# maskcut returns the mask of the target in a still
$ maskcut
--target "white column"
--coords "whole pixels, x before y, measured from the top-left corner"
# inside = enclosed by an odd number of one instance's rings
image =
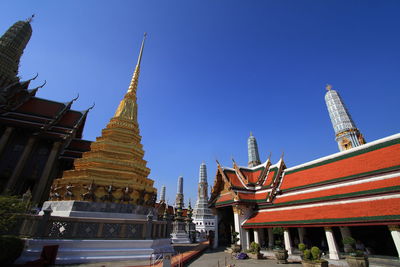
[[[242,239],[241,229],[240,222],[239,214],[235,213],[234,214],[234,224],[235,232],[239,233],[239,241],[236,243],[239,245],[241,245]]]
[[[336,243],[334,237],[331,227],[324,227],[327,241],[329,250],[329,259],[338,260],[339,260],[339,251]]]
[[[253,230],[254,234],[254,242],[258,243],[259,245],[260,243],[260,233],[259,229],[255,229]]]
[[[299,241],[299,242],[304,244],[304,238],[305,232],[305,228],[301,227],[298,227],[300,228],[296,228],[298,229]]]
[[[274,238],[272,230],[273,230],[272,228],[268,228],[268,247],[271,248],[274,246]]]
[[[242,246],[242,249],[246,249],[248,247],[249,233],[243,227],[242,229],[242,224],[251,214],[251,210],[243,206],[233,206],[234,217],[235,227],[235,231],[239,233],[239,237],[240,239],[238,243]]]
[[[245,239],[243,240],[242,245],[246,250],[250,249],[250,243],[249,245],[250,235],[249,233],[250,231],[246,229],[244,229],[244,235]]]
[[[214,231],[214,241],[213,248],[217,248],[218,246],[218,241],[219,243],[218,236],[218,216],[219,215],[215,214]]]
[[[285,248],[288,252],[289,256],[290,255],[292,254],[292,250],[290,237],[289,230],[288,228],[284,228],[284,242]]]
[[[389,225],[388,227],[390,231],[397,250],[398,255],[400,258],[400,227],[397,225]]]

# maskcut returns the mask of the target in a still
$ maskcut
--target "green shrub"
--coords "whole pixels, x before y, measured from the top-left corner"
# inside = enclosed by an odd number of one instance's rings
[[[311,251],[309,249],[305,249],[303,252],[303,259],[307,260],[311,260]]]
[[[346,237],[344,238],[343,238],[342,242],[344,243],[342,244],[354,246],[355,244],[356,243],[354,238],[350,237]]]
[[[306,245],[303,243],[299,243],[298,245],[298,249],[303,252],[306,248]]]
[[[3,264],[12,264],[21,254],[23,250],[24,246],[24,241],[18,238],[19,237],[9,236],[0,236],[0,262]]]
[[[22,213],[24,212],[26,207],[26,203],[23,202],[15,196],[4,195],[0,195],[0,235],[9,233],[9,231],[14,228],[17,222],[17,215],[18,213]]]
[[[232,243],[235,244],[240,240],[238,237],[239,233],[237,232],[232,232]]]
[[[319,260],[320,258],[321,252],[319,248],[315,246],[311,248],[312,260]]]
[[[250,249],[249,252],[255,254],[259,253],[261,248],[260,249],[260,245],[258,243],[254,242],[253,241],[250,245]]]

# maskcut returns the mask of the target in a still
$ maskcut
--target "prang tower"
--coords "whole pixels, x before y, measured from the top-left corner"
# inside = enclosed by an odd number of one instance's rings
[[[193,214],[193,221],[196,227],[196,231],[203,233],[208,234],[210,230],[215,231],[216,224],[215,221],[215,217],[212,213],[208,206],[208,188],[207,175],[206,164],[203,162],[200,166],[199,176],[198,191],[198,197]]]
[[[183,177],[181,176],[178,177],[177,190],[175,203],[175,207],[178,208],[178,207],[182,208],[184,207],[184,203],[183,186]]]
[[[365,144],[365,139],[356,126],[349,113],[342,99],[337,91],[332,89],[332,85],[326,85],[327,92],[325,96],[325,100],[328,110],[329,114],[335,133],[335,139],[338,144],[339,150],[342,151],[346,150]]]
[[[250,132],[250,135],[248,139],[248,167],[253,167],[258,165],[261,164],[260,158],[259,155],[257,142],[255,138],[252,134],[252,132]]]

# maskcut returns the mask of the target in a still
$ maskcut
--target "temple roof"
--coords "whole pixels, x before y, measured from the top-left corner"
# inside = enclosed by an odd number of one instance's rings
[[[217,207],[230,206],[235,204],[256,205],[257,211],[242,225],[249,228],[258,227],[289,226],[300,225],[316,226],[321,224],[339,225],[343,224],[352,225],[400,222],[400,133],[391,136],[357,147],[289,168],[280,160],[277,164],[271,165],[265,163],[251,168],[241,167],[234,164],[233,168],[221,167],[218,163],[218,169],[210,202]]]
[[[243,224],[245,228],[281,226],[315,226],[322,225],[327,226],[354,225],[358,225],[371,223],[375,224],[380,223],[384,224],[397,223],[400,221],[400,194],[383,197],[370,197],[368,198],[333,202],[309,205],[300,205],[298,206],[263,210],[256,213]]]
[[[388,171],[395,166],[400,164],[400,134],[396,134],[352,149],[341,152],[293,167],[285,170],[283,179],[280,188],[283,192],[320,185],[361,177],[376,172],[381,172]]]
[[[210,202],[215,205],[218,206],[230,205],[234,203],[241,203],[245,202],[250,203],[266,203],[271,201],[270,197],[276,186],[278,185],[280,174],[284,168],[284,163],[282,159],[272,166],[269,159],[267,161],[259,165],[250,168],[239,166],[234,162],[234,168],[223,167],[218,164],[217,176],[213,187]]]
[[[88,110],[84,111],[70,110],[72,102],[62,103],[32,96],[19,106],[12,110],[0,110],[0,122],[10,125],[14,125],[29,129],[32,131],[37,131],[43,134],[53,136],[55,139],[60,138],[65,138],[69,137],[74,133],[74,138],[82,138],[82,134],[87,115]]]
[[[281,182],[277,189],[279,193],[269,205],[259,205],[260,210],[245,222],[244,227],[265,226],[315,225],[328,223],[333,225],[348,224],[364,224],[380,222],[389,222],[400,221],[400,133],[345,151],[341,152],[293,167],[284,170]]]

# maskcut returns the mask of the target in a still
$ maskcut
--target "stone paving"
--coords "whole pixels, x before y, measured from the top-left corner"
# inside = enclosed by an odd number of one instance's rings
[[[206,251],[199,257],[187,265],[185,266],[196,267],[224,267],[230,264],[236,267],[258,266],[285,267],[290,267],[292,266],[301,267],[301,263],[292,263],[281,265],[283,264],[277,264],[275,260],[267,259],[257,260],[251,259],[241,260],[237,260],[230,255],[232,254],[226,253],[223,249],[211,250]]]

